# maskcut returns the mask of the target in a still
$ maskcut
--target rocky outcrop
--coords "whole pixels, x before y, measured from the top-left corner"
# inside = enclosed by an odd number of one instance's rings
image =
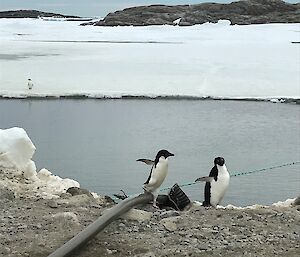
[[[12,11],[1,11],[0,14],[0,18],[33,18],[44,17],[63,18],[79,18],[78,16],[64,15],[55,13],[43,12],[36,10],[14,10]]]
[[[237,24],[241,25],[252,24],[277,23],[295,23],[300,22],[300,3],[296,4],[290,4],[280,0],[243,0],[226,4],[210,3],[206,3],[191,5],[180,5],[174,6],[158,5],[142,6],[129,8],[109,14],[102,20],[95,23],[93,25],[102,26],[124,26],[131,25],[136,26],[159,25],[175,25],[186,26],[198,24],[202,24],[206,22],[216,23],[218,20],[223,19],[230,20],[232,25]]]

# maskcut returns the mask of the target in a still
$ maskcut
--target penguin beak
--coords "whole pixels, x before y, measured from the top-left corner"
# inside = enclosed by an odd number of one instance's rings
[[[174,154],[173,153],[169,153],[169,154],[168,158],[170,156],[174,156]]]

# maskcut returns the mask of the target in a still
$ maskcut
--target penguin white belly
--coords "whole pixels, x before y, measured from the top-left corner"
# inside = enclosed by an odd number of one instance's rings
[[[217,181],[213,180],[211,183],[211,193],[210,204],[215,207],[220,203],[224,196],[226,192],[229,185],[230,177],[229,173],[228,173],[226,168],[222,167],[223,168],[218,169],[218,177]]]
[[[159,161],[156,166],[156,168],[154,168],[152,172],[151,177],[148,184],[144,185],[145,190],[151,192],[157,191],[163,182],[167,175],[168,171],[168,164],[167,160],[163,161]]]

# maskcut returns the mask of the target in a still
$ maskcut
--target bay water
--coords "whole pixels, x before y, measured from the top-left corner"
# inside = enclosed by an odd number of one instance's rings
[[[300,160],[300,105],[254,101],[208,100],[184,100],[102,99],[0,99],[0,129],[17,126],[24,128],[35,145],[37,149],[33,157],[38,169],[46,168],[56,175],[71,178],[80,182],[81,186],[102,195],[112,195],[122,189],[129,195],[142,192],[142,186],[149,174],[151,167],[135,160],[141,158],[154,159],[157,152],[165,148],[176,155],[169,160],[169,173],[161,188],[171,187],[174,183],[186,184],[201,176],[207,176],[213,166],[213,159],[218,156],[224,156],[229,173],[233,174],[271,167]],[[242,176],[232,177],[229,189],[222,203],[243,206],[254,204],[268,204],[289,198],[297,197],[300,192],[300,165],[297,164]],[[191,199],[203,201],[204,183],[182,188]]]

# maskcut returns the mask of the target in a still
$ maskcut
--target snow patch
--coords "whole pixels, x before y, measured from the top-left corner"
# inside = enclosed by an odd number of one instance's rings
[[[60,195],[61,193],[66,192],[67,189],[71,187],[80,187],[80,185],[77,181],[67,178],[63,179],[58,176],[54,175],[49,171],[47,169],[43,168],[38,172],[37,176],[39,179],[36,183],[36,184],[42,191],[44,196],[51,196],[52,194],[56,195]]]
[[[10,129],[2,130],[0,128],[0,166],[8,168],[14,168],[20,170],[25,170],[33,174],[35,170],[35,165],[32,164],[31,159],[36,149],[24,129],[15,127]]]
[[[80,185],[77,181],[67,178],[64,179],[52,174],[51,172],[44,168],[37,172],[35,163],[31,159],[33,156],[36,148],[23,128],[14,127],[9,129],[0,129],[0,187],[9,189],[15,193],[15,196],[36,196],[48,199],[59,197],[60,194],[66,192],[67,189],[71,187],[80,187]]]
[[[219,20],[217,23],[218,26],[230,26],[231,25],[231,21],[229,20]]]
[[[180,22],[182,18],[179,18],[173,21],[174,26],[175,25],[179,25]]]
[[[237,206],[230,204],[229,204],[225,206],[219,205],[215,208],[220,209],[225,209],[234,210],[232,209],[238,210],[242,210],[249,209],[254,210],[267,208],[272,207],[280,207],[284,208],[285,207],[289,207],[293,206],[294,202],[295,202],[296,198],[292,198],[294,199],[288,199],[284,201],[279,201],[268,206],[269,205],[264,205],[256,204],[244,207]],[[196,206],[202,206],[202,203],[198,201],[194,201],[193,204]]]
[[[239,210],[248,209],[259,209],[269,207],[267,206],[256,204],[250,206],[242,207],[237,206],[230,204],[226,206],[219,206],[216,208],[225,209],[235,209]]]
[[[296,198],[292,198],[294,199],[288,199],[284,201],[279,201],[270,205],[271,206],[256,204],[250,206],[242,207],[235,206],[231,204],[230,204],[226,206],[217,206],[217,208],[224,209],[237,209],[241,210],[246,209],[253,209],[253,210],[265,208],[272,207],[289,207],[293,206],[294,202],[295,202]]]
[[[296,199],[297,198],[292,198],[294,199],[288,199],[284,201],[279,201],[276,203],[274,203],[270,206],[281,207],[289,207],[293,205]]]

